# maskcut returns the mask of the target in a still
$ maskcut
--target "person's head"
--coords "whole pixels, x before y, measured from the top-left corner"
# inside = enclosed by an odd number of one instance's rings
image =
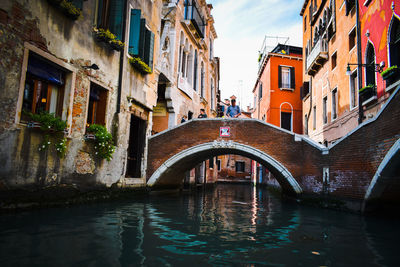
[[[200,113],[203,114],[205,113],[205,109],[200,109]]]
[[[187,119],[187,116],[185,115],[183,115],[183,119]]]
[[[234,106],[235,106],[236,102],[236,100],[234,99],[231,100],[231,105]]]

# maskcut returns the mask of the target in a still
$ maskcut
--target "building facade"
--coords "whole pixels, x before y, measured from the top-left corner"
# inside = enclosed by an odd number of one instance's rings
[[[265,45],[261,51],[260,56],[258,76],[253,90],[254,100],[254,110],[252,114],[253,118],[259,119],[290,131],[302,134],[302,103],[300,97],[300,88],[302,85],[302,48],[286,45],[278,44],[271,52],[265,50]]]
[[[38,188],[51,185],[72,184],[79,186],[145,185],[146,172],[147,139],[154,127],[161,127],[157,115],[162,88],[174,87],[172,91],[167,89],[165,99],[179,99],[178,94],[190,99],[178,86],[178,77],[193,81],[192,93],[204,86],[204,100],[199,96],[168,107],[170,111],[179,111],[167,125],[176,125],[181,114],[190,112],[185,105],[197,116],[199,107],[206,107],[210,115],[215,113],[212,98],[218,90],[219,70],[219,59],[214,57],[209,47],[216,36],[210,11],[212,7],[202,1],[201,10],[204,22],[200,30],[194,27],[195,2],[181,1],[178,6],[172,5],[177,1],[121,0],[111,1],[93,0],[49,1],[8,0],[0,8],[0,54],[2,58],[0,65],[0,111],[3,115],[0,121],[0,157],[3,167],[0,171],[0,188],[29,187]],[[175,30],[167,23],[174,8],[181,16],[174,22],[180,30]],[[183,32],[188,49],[183,63],[179,36]],[[180,61],[187,66],[197,60],[199,68],[197,75],[192,68],[191,74],[179,64]],[[205,34],[203,38],[192,39],[199,32]],[[184,73],[175,74],[181,68]],[[192,17],[184,18],[189,12]],[[200,72],[202,65],[204,73]]]
[[[380,70],[384,71],[395,66],[400,67],[400,1],[395,1],[386,0],[382,1],[359,1],[361,49],[361,63],[368,64],[378,64],[384,67]],[[363,119],[374,117],[381,107],[386,101],[396,86],[400,83],[398,77],[396,79],[397,82],[390,83],[386,82],[378,72],[376,72],[374,67],[367,67],[362,69],[362,87],[364,88],[369,85],[374,85],[372,89],[366,88],[362,94],[365,95],[363,102]],[[399,76],[398,69],[394,75]]]

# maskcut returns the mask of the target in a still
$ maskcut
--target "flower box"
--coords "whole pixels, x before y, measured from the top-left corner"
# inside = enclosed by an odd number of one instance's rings
[[[57,8],[58,9],[65,15],[73,20],[77,20],[82,14],[82,10],[81,9],[76,7],[74,4],[69,1],[65,0],[47,0],[49,4],[50,4]]]
[[[393,84],[399,80],[400,80],[400,68],[397,67],[397,66],[393,66],[386,69],[386,70],[381,73],[382,78],[386,81],[386,87],[388,87]]]
[[[134,58],[130,58],[129,61],[132,66],[141,73],[144,74],[148,74],[152,73],[152,71],[150,67],[138,57],[132,57]]]
[[[107,30],[100,28],[93,28],[93,31],[95,38],[98,42],[102,42],[106,44],[111,48],[114,50],[118,51],[122,51],[124,47],[124,43],[122,41],[118,40],[116,36],[108,30]]]
[[[361,103],[375,96],[376,96],[376,86],[374,85],[368,85],[360,89],[359,90],[360,101]]]

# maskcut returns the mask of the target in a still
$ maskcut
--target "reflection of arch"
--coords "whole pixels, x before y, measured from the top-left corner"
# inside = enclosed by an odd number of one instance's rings
[[[369,84],[376,85],[376,81],[375,62],[376,62],[375,57],[375,49],[371,41],[368,41],[365,54],[365,63],[370,65],[365,68],[365,75],[366,79],[365,80],[366,84],[364,85],[371,85]]]
[[[390,23],[389,30],[388,38],[389,60],[389,66],[393,66],[395,65],[400,66],[400,18],[394,14],[393,15]]]
[[[167,179],[169,185],[175,183],[177,186],[183,182],[182,174],[187,170],[192,168],[203,161],[215,155],[238,154],[252,159],[267,167],[281,185],[282,189],[291,194],[301,194],[302,190],[300,186],[285,166],[264,152],[251,146],[234,142],[224,143],[215,141],[194,146],[184,150],[171,157],[162,164],[151,176],[147,183],[148,186],[156,186],[162,183],[163,179]]]
[[[367,190],[364,198],[363,209],[364,211],[366,205],[368,201],[375,200],[379,199],[382,195],[386,187],[390,181],[390,178],[394,178],[399,175],[400,157],[400,139],[398,139],[386,154],[384,158],[378,168]]]
[[[293,131],[293,106],[288,102],[282,102],[280,106],[280,127],[286,129],[290,131]],[[287,127],[285,127],[283,120],[285,120],[284,116],[282,115],[289,116],[284,113],[290,113],[290,124],[290,129],[287,129]],[[285,108],[285,105],[289,106],[289,108]],[[283,112],[284,114],[282,114]]]

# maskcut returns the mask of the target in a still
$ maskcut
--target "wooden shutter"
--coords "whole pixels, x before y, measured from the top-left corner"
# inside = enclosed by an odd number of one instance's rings
[[[141,23],[140,19],[141,15],[141,11],[137,9],[133,9],[131,10],[130,23],[129,42],[129,46],[128,53],[132,55],[139,55],[139,49],[140,35]]]
[[[282,67],[280,66],[278,66],[278,87],[281,88],[282,88]]]
[[[98,0],[98,4],[97,17],[97,22],[96,20],[97,27],[102,28],[104,28],[105,20],[104,22],[104,17],[103,13],[104,13],[106,8],[104,7],[105,1],[106,0]]]
[[[144,60],[145,56],[144,57],[145,51],[145,41],[146,29],[145,24],[146,26],[146,21],[145,19],[141,19],[140,22],[140,29],[139,46],[139,54],[138,54],[141,59]]]
[[[116,35],[117,39],[122,40],[123,23],[124,1],[125,0],[114,0],[110,2],[109,22],[110,21],[109,29],[112,33]]]
[[[295,89],[295,69],[294,67],[290,67],[290,88]]]
[[[148,63],[149,67],[153,70],[153,65],[154,49],[154,40],[155,36],[153,32],[149,31],[150,35],[149,34],[150,41],[149,39],[148,56]]]

